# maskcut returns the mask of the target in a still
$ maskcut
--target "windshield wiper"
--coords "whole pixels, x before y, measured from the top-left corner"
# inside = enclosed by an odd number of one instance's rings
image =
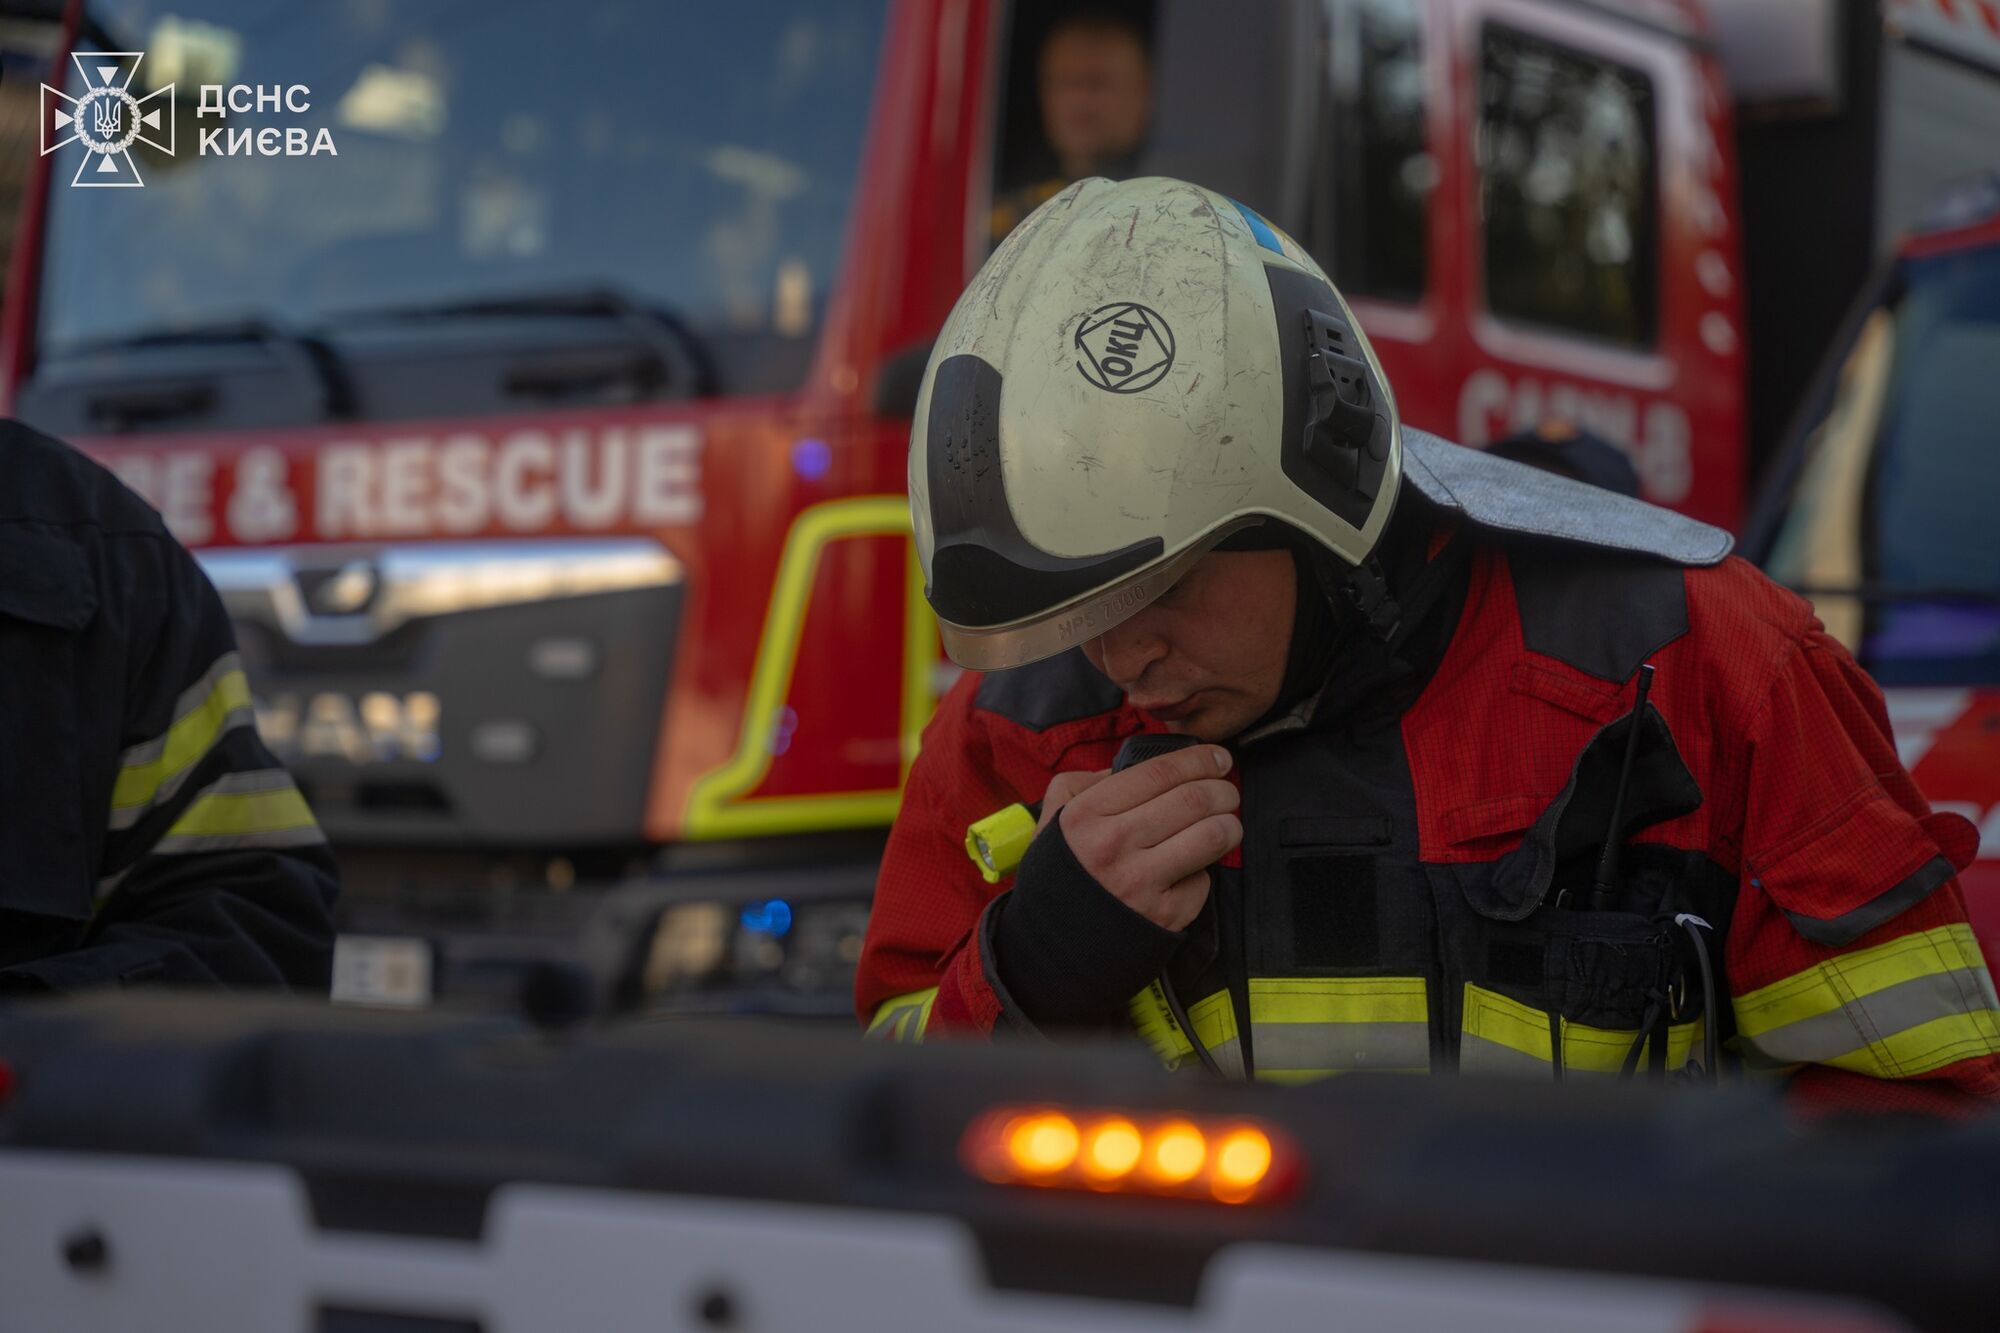
[[[66,357],[207,344],[269,346],[303,378],[314,385],[322,418],[331,420],[352,418],[355,409],[353,392],[340,354],[324,339],[313,333],[292,329],[259,315],[234,319],[145,331],[80,344],[64,353]],[[156,385],[138,389],[106,389],[90,396],[87,409],[93,417],[109,418],[120,427],[192,415],[212,403],[205,376],[197,384],[166,393]]]
[[[1846,597],[1873,604],[1888,602],[1923,602],[1927,603],[1966,602],[1989,606],[2000,606],[2000,590],[1962,586],[1871,582],[1847,586],[1787,585],[1793,592],[1808,599]]]
[[[508,388],[520,392],[553,396],[575,383],[600,382],[615,374],[647,381],[646,387],[673,386],[694,397],[713,393],[714,377],[707,350],[699,337],[679,315],[637,299],[614,285],[597,285],[502,294],[451,301],[359,310],[330,316],[327,323],[417,323],[475,319],[565,318],[602,319],[624,326],[646,355],[642,367],[540,367],[509,376]]]

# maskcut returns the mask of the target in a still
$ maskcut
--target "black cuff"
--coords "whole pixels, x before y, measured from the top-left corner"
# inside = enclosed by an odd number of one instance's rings
[[[1013,890],[990,905],[985,939],[989,967],[996,974],[1003,1001],[1036,1027],[1097,1025],[1122,1017],[1131,998],[1157,976],[1185,938],[1184,933],[1164,929],[1124,904],[1094,880],[1067,845],[1058,820],[1034,839],[1017,870]]]
[[[1951,862],[1941,855],[1932,858],[1900,882],[1853,910],[1834,918],[1819,918],[1785,909],[1785,915],[1800,935],[1813,943],[1836,948],[1844,947],[1880,925],[1919,904],[1957,872]]]

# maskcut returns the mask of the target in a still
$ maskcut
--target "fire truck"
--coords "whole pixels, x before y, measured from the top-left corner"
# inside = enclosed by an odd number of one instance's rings
[[[1744,530],[1742,552],[1812,599],[1820,616],[1882,685],[1902,760],[1936,806],[1963,814],[1982,828],[1980,857],[1959,879],[1988,955],[2000,948],[2000,663],[1995,654],[2000,571],[1985,532],[2000,473],[1989,447],[1996,328],[2000,329],[2000,8],[1993,0],[1895,0],[1883,6],[1880,33],[1848,23],[1880,47],[1841,55],[1804,29],[1755,31],[1774,22],[1773,11],[1744,4],[1716,10],[1741,107],[1747,85],[1788,120],[1767,116],[1750,151],[1776,190],[1798,193],[1805,171],[1824,181],[1876,182],[1823,202],[1829,230],[1858,230],[1878,257],[1855,289],[1782,427],[1770,432],[1771,463]],[[1809,239],[1788,299],[1846,264]],[[1776,59],[1774,47],[1807,53],[1805,60]],[[1748,249],[1751,262],[1773,238],[1759,235]],[[1794,361],[1810,348],[1784,349]]]
[[[1883,685],[1901,759],[1937,807],[1961,812],[1981,828],[1980,858],[1959,878],[1988,956],[2000,951],[2000,548],[1991,533],[2000,469],[1990,445],[2000,397],[2000,174],[1943,200],[1936,218],[1904,241],[1860,301],[1756,512],[1746,545],[1772,575],[1813,599],[1817,614]]]
[[[902,496],[908,415],[934,330],[991,247],[990,204],[1045,158],[1035,97],[1036,52],[1065,6],[1044,0],[788,0],[731,8],[581,0],[556,13],[514,0],[469,9],[246,0],[93,0],[70,5],[0,322],[0,383],[13,413],[97,456],[153,502],[204,563],[235,617],[266,740],[291,766],[347,866],[349,930],[406,932],[430,908],[537,920],[571,886],[673,880],[681,923],[655,974],[750,967],[792,991],[852,966],[875,852],[933,702],[949,679],[923,599]],[[1250,7],[1138,3],[1122,7],[1149,49],[1153,112],[1135,170],[1199,180],[1255,207],[1324,258],[1368,327],[1409,421],[1474,445],[1555,416],[1628,449],[1649,498],[1728,527],[1742,517],[1747,413],[1745,291],[1731,91],[1702,9],[1690,0],[1275,0]],[[88,152],[57,117],[103,85],[153,113],[119,153]]]

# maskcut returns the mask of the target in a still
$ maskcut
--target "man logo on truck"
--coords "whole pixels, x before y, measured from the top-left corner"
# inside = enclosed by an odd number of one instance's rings
[[[166,111],[172,107],[175,86],[170,84],[137,99],[128,90],[145,55],[137,52],[93,52],[71,54],[87,92],[80,98],[72,98],[46,83],[41,84],[43,157],[73,142],[81,142],[88,151],[70,184],[85,187],[142,187],[144,183],[129,152],[134,141],[142,142],[170,156],[174,154],[174,119]],[[51,128],[69,135],[53,143],[48,142]],[[148,131],[164,133],[164,142],[148,136]]]
[[[1079,326],[1074,341],[1082,356],[1077,369],[1095,386],[1114,393],[1135,393],[1151,387],[1163,379],[1175,359],[1172,329],[1158,313],[1135,301],[1103,305],[1086,317]]]

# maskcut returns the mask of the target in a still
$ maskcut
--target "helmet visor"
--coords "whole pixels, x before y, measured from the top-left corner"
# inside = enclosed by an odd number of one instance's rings
[[[970,670],[995,671],[1026,665],[1078,647],[1120,625],[1161,596],[1227,536],[1256,518],[1216,529],[1179,551],[1124,578],[1037,615],[997,626],[965,626],[939,618],[940,635],[947,653],[955,663]]]

